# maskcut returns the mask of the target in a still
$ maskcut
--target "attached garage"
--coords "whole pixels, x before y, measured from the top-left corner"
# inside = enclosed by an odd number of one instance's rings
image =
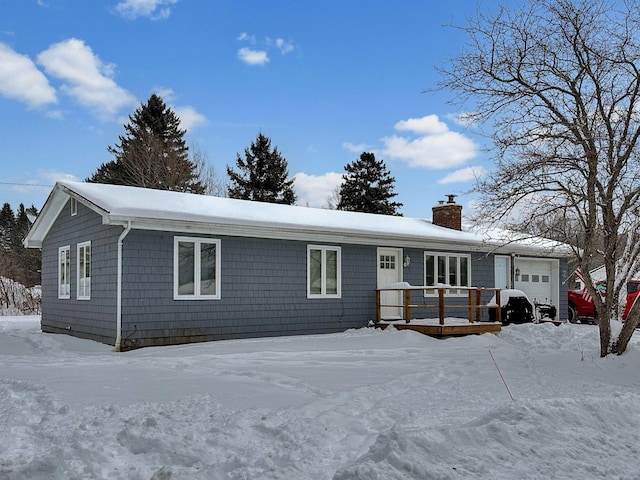
[[[520,290],[524,291],[532,302],[551,303],[554,305],[559,305],[559,264],[558,260],[552,259],[543,259],[516,257],[514,260],[514,288]]]

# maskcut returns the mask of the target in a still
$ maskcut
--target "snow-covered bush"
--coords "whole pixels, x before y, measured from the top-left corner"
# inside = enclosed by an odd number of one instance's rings
[[[29,288],[9,278],[0,277],[0,315],[28,315],[39,314],[41,311],[41,290],[40,286],[36,286]]]

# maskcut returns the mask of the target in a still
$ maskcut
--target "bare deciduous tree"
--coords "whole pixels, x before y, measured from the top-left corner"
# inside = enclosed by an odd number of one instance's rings
[[[195,166],[195,173],[200,183],[204,188],[204,194],[219,197],[227,197],[228,185],[224,177],[220,176],[213,165],[209,161],[207,153],[197,145],[190,146],[191,157],[191,161]]]
[[[326,200],[326,208],[332,210],[336,210],[338,205],[340,202],[340,196],[341,182],[327,195]]]
[[[615,2],[604,0],[526,0],[520,9],[501,8],[494,14],[478,13],[460,28],[467,36],[467,45],[443,70],[441,87],[459,91],[459,103],[469,105],[480,125],[492,124],[491,135],[496,147],[496,167],[493,173],[478,184],[482,198],[481,216],[492,221],[502,221],[516,211],[524,226],[536,223],[542,234],[549,233],[540,218],[554,218],[549,228],[568,226],[562,233],[573,246],[577,264],[587,273],[591,257],[602,255],[606,271],[606,298],[596,304],[599,326],[601,355],[623,353],[640,319],[640,305],[634,307],[619,336],[612,339],[610,320],[619,312],[618,299],[628,279],[639,270],[640,244],[634,234],[640,226],[640,168],[638,140],[640,136],[640,7],[637,1]],[[592,285],[587,285],[593,297],[599,298]]]

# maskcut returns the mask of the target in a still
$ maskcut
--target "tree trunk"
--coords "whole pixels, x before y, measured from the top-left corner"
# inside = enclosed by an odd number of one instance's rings
[[[622,329],[619,336],[612,346],[611,353],[618,355],[620,355],[625,352],[629,342],[634,334],[636,328],[640,322],[640,303],[634,301],[627,318]]]
[[[600,335],[600,357],[606,357],[610,353],[611,333],[610,319],[605,315],[599,315],[598,320],[599,329]]]

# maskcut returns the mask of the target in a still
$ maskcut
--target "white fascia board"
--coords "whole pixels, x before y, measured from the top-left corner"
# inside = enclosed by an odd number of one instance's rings
[[[526,246],[512,244],[504,245],[465,241],[453,242],[449,239],[399,236],[397,235],[334,230],[330,231],[324,230],[297,228],[267,227],[263,225],[248,225],[221,223],[198,222],[136,218],[125,216],[111,216],[107,215],[104,222],[108,224],[125,226],[130,223],[132,229],[208,235],[289,240],[346,244],[356,244],[376,246],[427,249],[437,249],[449,251],[465,251],[491,253],[525,254],[541,257],[564,257],[562,253],[546,251]]]
[[[440,241],[434,239],[402,237],[395,235],[368,234],[363,232],[355,232],[335,230],[331,231],[299,228],[286,228],[220,223],[174,221],[110,216],[110,224],[124,225],[130,220],[133,229],[190,233],[196,234],[290,240],[371,245],[388,246],[400,246],[422,248],[426,245],[438,244],[443,248],[451,249],[452,241]],[[480,246],[479,244],[465,243],[463,248],[471,248]]]
[[[42,210],[37,217],[23,242],[26,248],[42,248],[42,244],[48,233],[70,198],[75,198],[76,200],[95,212],[102,217],[103,224],[108,222],[108,212],[99,206],[65,186],[57,183],[50,194],[45,203]]]
[[[54,189],[50,194],[41,211],[25,237],[23,243],[26,248],[42,248],[43,241],[46,236],[63,209],[67,202],[69,195],[63,192]]]

